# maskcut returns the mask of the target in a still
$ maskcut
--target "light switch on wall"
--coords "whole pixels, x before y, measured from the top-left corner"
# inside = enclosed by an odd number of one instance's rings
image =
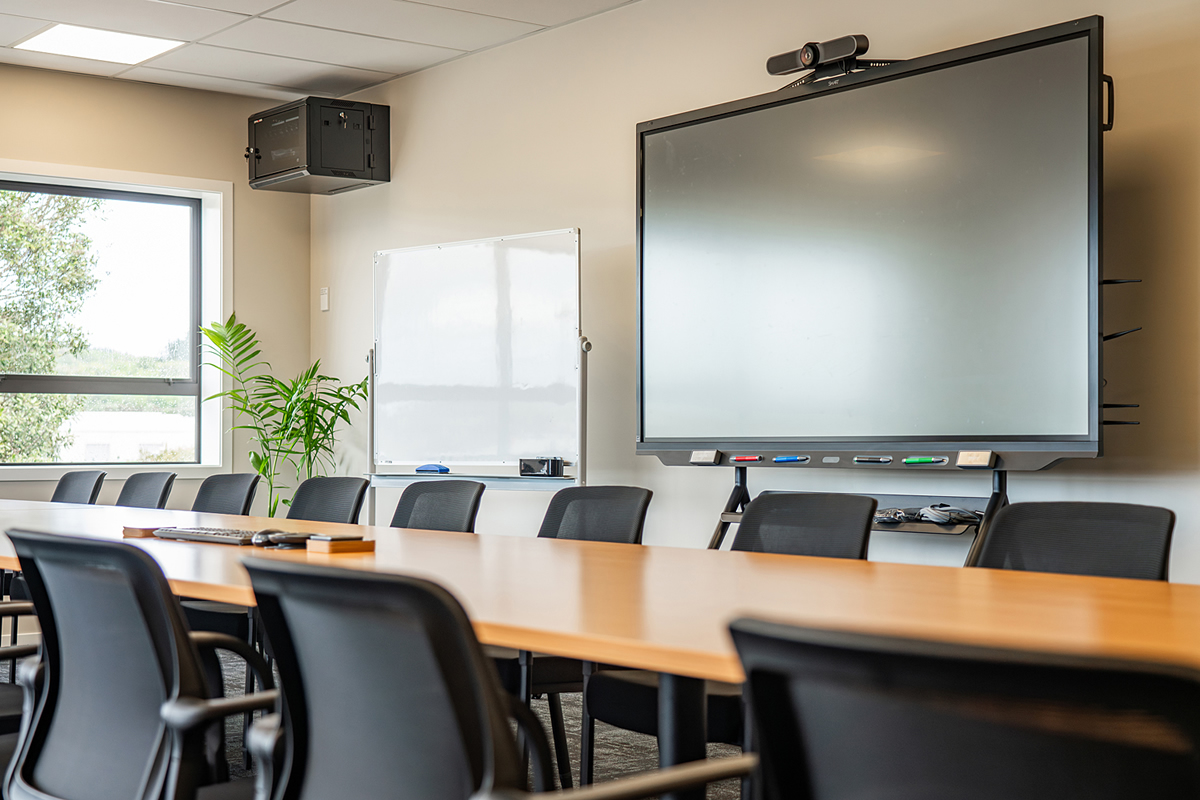
[[[319,291],[319,305],[321,311],[329,311],[329,291],[328,287],[322,287]]]

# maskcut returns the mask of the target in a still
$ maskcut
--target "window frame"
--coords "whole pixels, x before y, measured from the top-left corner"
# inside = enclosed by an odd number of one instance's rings
[[[57,480],[63,473],[84,467],[104,468],[111,479],[119,480],[154,466],[172,469],[183,480],[231,472],[232,450],[231,412],[226,400],[204,402],[204,398],[228,388],[229,382],[217,369],[205,364],[200,351],[199,320],[224,320],[232,307],[233,182],[20,161],[0,158],[0,187],[79,196],[94,196],[193,205],[191,298],[190,311],[194,324],[188,338],[195,354],[188,378],[133,378],[89,376],[4,374],[0,381],[2,393],[142,395],[194,396],[196,405],[196,462],[72,462],[0,464],[0,481]]]

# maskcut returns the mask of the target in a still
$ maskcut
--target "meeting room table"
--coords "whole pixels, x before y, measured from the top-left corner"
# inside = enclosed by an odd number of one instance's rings
[[[357,532],[376,542],[374,553],[326,554],[145,538],[123,539],[153,556],[178,595],[248,605],[255,601],[243,559],[268,558],[422,577],[446,586],[466,608],[480,642],[662,673],[659,716],[660,763],[667,765],[705,758],[704,679],[740,683],[744,676],[728,633],[728,622],[743,615],[809,626],[1015,649],[1098,655],[1200,667],[1200,585],[981,569],[970,569],[698,549],[424,531],[174,511],[0,500],[0,530],[15,528],[120,540],[126,527],[203,526],[312,532]],[[10,542],[0,540],[0,568],[20,569]],[[704,797],[700,790],[679,797]]]

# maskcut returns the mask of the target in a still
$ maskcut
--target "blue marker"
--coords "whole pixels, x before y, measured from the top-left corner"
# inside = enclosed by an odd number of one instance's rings
[[[809,456],[778,456],[773,459],[774,463],[803,463],[809,460]]]

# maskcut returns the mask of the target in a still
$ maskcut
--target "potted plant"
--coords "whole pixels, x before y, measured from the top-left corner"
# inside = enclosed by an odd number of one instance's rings
[[[320,373],[320,359],[291,381],[280,380],[271,374],[269,362],[261,358],[261,347],[254,331],[231,315],[227,321],[201,328],[206,351],[216,359],[210,364],[231,379],[232,387],[204,399],[228,398],[235,417],[233,429],[251,430],[250,463],[267,483],[270,516],[274,517],[281,499],[280,490],[289,487],[280,483],[280,475],[289,463],[294,469],[298,481],[323,474],[334,466],[334,448],[337,425],[341,422],[350,423],[349,408],[360,409],[359,401],[367,398],[367,377],[355,384],[342,384],[336,379]]]

